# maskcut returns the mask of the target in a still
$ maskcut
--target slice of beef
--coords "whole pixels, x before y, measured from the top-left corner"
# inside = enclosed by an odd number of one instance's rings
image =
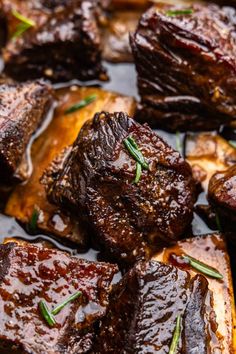
[[[77,78],[82,80],[99,79],[107,79],[106,75],[101,63],[101,56],[100,35],[98,27],[98,17],[101,12],[99,9],[99,1],[79,0],[59,1],[37,0],[18,1],[2,0],[2,5],[7,25],[8,33],[8,40],[3,52],[3,58],[5,62],[5,71],[8,75],[23,81],[28,78],[46,77],[53,81],[60,81],[69,80]],[[19,36],[14,37],[19,22],[13,15],[13,9],[22,15],[34,22],[34,26],[31,27]]]
[[[228,7],[222,7],[212,4],[193,4],[185,6],[156,5],[143,14],[136,31],[130,38],[138,76],[138,85],[141,101],[137,114],[137,118],[153,125],[171,130],[206,130],[215,128],[227,123],[235,118],[236,110],[236,81],[235,77],[236,69],[236,16],[235,9]],[[180,11],[179,15],[175,13],[168,11]]]
[[[25,156],[27,147],[32,136],[42,122],[45,116],[52,104],[52,91],[49,85],[39,81],[33,82],[27,82],[23,84],[14,83],[10,81],[4,84],[0,84],[0,170],[1,168],[0,180],[4,182],[9,182],[16,173],[19,166]]]
[[[208,193],[208,199],[210,203],[213,207],[216,212],[219,213],[220,218],[223,223],[226,224],[227,228],[236,228],[232,222],[236,221],[236,167],[235,165],[224,171],[215,173],[212,177],[209,182]],[[228,221],[232,221],[231,223]]]
[[[191,280],[188,272],[179,269],[172,266],[153,261],[149,262],[140,262],[124,276],[124,278],[114,287],[107,313],[100,326],[100,332],[93,350],[93,354],[115,354],[119,352],[121,354],[158,353],[162,354],[169,353],[170,344],[172,340],[175,328],[177,316],[180,315],[182,319],[182,339],[179,340],[178,351],[184,354],[191,353],[204,354],[211,353],[209,344],[211,339],[207,329],[208,322],[206,314],[214,312],[212,308],[208,308],[206,299],[210,294],[208,288],[208,281],[201,275],[197,275]]]
[[[85,123],[62,169],[53,173],[46,178],[48,194],[51,201],[71,210],[79,217],[83,217],[108,253],[117,259],[129,263],[148,255],[149,251],[148,245],[156,249],[163,245],[172,243],[179,239],[192,220],[192,212],[195,199],[195,187],[190,166],[180,155],[169,146],[146,125],[141,125],[122,112],[111,114],[104,112],[95,115],[94,119]],[[124,140],[131,135],[136,142],[144,157],[149,164],[149,171],[143,170],[138,184],[133,183],[136,169],[136,162],[124,145]]]
[[[40,354],[44,353],[59,354],[87,353],[93,342],[95,322],[105,314],[108,303],[108,294],[113,276],[117,271],[116,266],[97,262],[91,262],[73,257],[59,250],[43,248],[29,244],[21,246],[13,243],[0,246],[0,255],[1,259],[0,268],[0,347],[12,348],[21,349],[23,353]],[[78,291],[82,291],[82,296],[66,305],[59,314],[55,315],[56,325],[52,328],[46,323],[39,310],[39,301],[45,300],[50,310]]]

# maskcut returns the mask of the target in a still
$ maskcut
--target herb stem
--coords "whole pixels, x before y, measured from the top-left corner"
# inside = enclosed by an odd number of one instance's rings
[[[51,312],[52,315],[56,315],[69,303],[73,301],[82,295],[82,292],[80,291],[78,291],[63,302],[55,307]]]
[[[176,324],[172,340],[169,351],[169,354],[175,354],[177,350],[179,341],[181,334],[181,315],[178,315],[176,320]]]
[[[172,16],[185,15],[189,15],[193,13],[193,9],[184,9],[182,10],[170,10],[166,12],[166,15],[169,16],[174,17]]]
[[[189,262],[190,266],[204,274],[210,277],[218,279],[223,279],[223,275],[217,271],[217,270],[194,258],[188,255],[184,255],[183,258]]]
[[[83,99],[77,103],[73,105],[67,109],[66,109],[64,113],[67,114],[69,114],[81,109],[85,107],[91,103],[96,100],[97,96],[96,94],[92,94]]]
[[[16,38],[20,36],[26,31],[30,28],[35,26],[36,24],[34,21],[24,16],[17,11],[18,10],[13,9],[12,11],[12,15],[21,22],[17,25],[15,33],[12,35],[12,39]]]
[[[41,300],[39,304],[39,306],[41,313],[43,317],[50,327],[53,327],[56,323],[55,319],[53,315],[49,310],[45,301],[43,300]]]
[[[149,166],[147,162],[145,160],[142,153],[141,152],[138,147],[136,142],[135,141],[132,137],[127,137],[129,138],[124,139],[124,144],[127,149],[131,155],[136,161],[137,162],[141,165],[143,169],[149,170]]]
[[[134,181],[135,184],[138,184],[141,177],[142,171],[142,167],[140,163],[138,161],[136,164],[136,175]]]

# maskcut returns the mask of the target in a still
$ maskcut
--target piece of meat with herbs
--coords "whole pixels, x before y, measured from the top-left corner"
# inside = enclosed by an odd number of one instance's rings
[[[49,199],[60,206],[73,211],[77,217],[82,217],[90,227],[102,247],[114,258],[125,263],[131,263],[141,258],[149,256],[150,250],[160,248],[164,244],[172,244],[179,239],[191,222],[193,207],[195,200],[195,187],[190,166],[184,159],[146,125],[141,125],[122,112],[112,114],[102,112],[96,114],[93,119],[85,123],[76,140],[68,157],[60,170],[48,175],[45,181]],[[139,157],[139,162],[134,156],[135,151]]]
[[[22,350],[23,353],[38,354],[46,353],[59,354],[87,353],[90,349],[94,338],[94,328],[95,322],[104,316],[108,303],[108,296],[112,279],[117,270],[116,266],[107,263],[91,262],[73,257],[59,250],[43,248],[30,244],[21,246],[14,243],[10,243],[0,246],[1,263],[0,268],[0,324],[0,348],[8,348],[10,353],[11,348]],[[54,316],[55,324],[51,326],[40,311],[40,302],[44,301],[50,311],[78,292],[82,292],[79,297],[69,302]]]
[[[206,298],[212,296],[208,289],[208,283],[205,277],[197,274],[191,281],[189,273],[169,265],[153,261],[149,262],[140,262],[124,276],[122,280],[115,286],[111,295],[107,314],[100,324],[100,332],[94,346],[93,353],[97,354],[114,353],[128,354],[159,353],[163,354],[170,353],[170,346],[172,342],[178,315],[181,319],[180,331],[177,340],[177,352],[185,354],[195,353],[202,354],[213,353],[210,349],[210,341],[214,338],[216,346],[217,339],[215,335],[217,324],[209,333],[208,328],[212,326],[208,316],[214,317],[214,311]],[[192,318],[191,327],[188,326]]]
[[[236,110],[236,81],[235,77],[236,69],[236,22],[235,9],[228,7],[222,7],[212,4],[193,4],[189,6],[180,5],[174,6],[160,4],[153,7],[143,14],[136,31],[130,38],[138,76],[138,85],[141,101],[137,114],[137,119],[147,122],[154,126],[171,130],[209,130],[228,123],[235,118]]]
[[[27,147],[33,134],[41,124],[50,108],[52,104],[52,89],[46,84],[39,81],[31,82],[27,82],[23,84],[14,83],[9,81],[4,84],[0,84],[0,163],[1,175],[0,180],[3,182],[10,182],[17,173],[17,170],[26,154]]]
[[[234,223],[227,223],[227,221],[232,221],[232,222],[236,221],[236,166],[229,167],[227,170],[215,173],[211,178],[209,182],[208,193],[208,199],[210,203],[213,207],[217,214],[220,219],[220,223],[225,224],[227,228],[235,229]]]
[[[2,11],[5,17],[7,28],[7,33],[8,39],[3,50],[3,59],[5,63],[5,72],[10,76],[19,80],[23,80],[31,78],[45,77],[53,81],[65,81],[75,79],[85,80],[96,79],[106,80],[107,77],[101,63],[101,51],[100,34],[98,26],[99,9],[98,1],[80,0],[74,0],[66,1],[62,0],[54,1],[37,0],[19,1],[2,0]]]

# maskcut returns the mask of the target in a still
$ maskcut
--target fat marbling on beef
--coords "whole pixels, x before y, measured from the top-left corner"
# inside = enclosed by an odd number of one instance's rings
[[[24,157],[29,142],[33,134],[41,124],[52,104],[52,89],[46,84],[39,81],[31,82],[27,82],[23,84],[14,83],[10,81],[6,81],[8,82],[0,84],[0,166],[1,172],[0,180],[4,182],[9,182],[17,171],[18,168]]]
[[[54,81],[59,81],[70,80],[76,78],[83,80],[96,79],[106,79],[105,71],[101,63],[100,33],[98,27],[98,18],[101,12],[99,2],[103,5],[107,1],[75,0],[59,0],[55,1],[41,0],[14,1],[6,0],[1,0],[2,8],[2,17],[4,17],[6,22],[8,39],[3,50],[3,57],[5,64],[5,72],[10,76],[17,79],[24,80],[30,78],[46,77]],[[23,16],[31,22],[32,26],[22,33],[15,36],[17,30],[20,22],[16,17],[14,11]]]
[[[20,349],[23,353],[38,354],[60,354],[86,353],[90,350],[94,336],[94,324],[105,314],[108,303],[108,296],[112,279],[117,270],[116,266],[107,263],[91,262],[73,257],[59,250],[43,248],[30,244],[19,245],[15,243],[0,245],[0,348],[7,348],[9,353],[15,349]],[[45,300],[50,310],[76,293],[81,290],[82,295],[74,301],[68,304],[55,316],[56,324],[51,328],[41,314],[39,308],[39,301]]]
[[[122,280],[115,286],[111,294],[109,307],[107,313],[100,326],[100,332],[93,351],[94,354],[136,354],[153,353],[168,354],[175,329],[177,316],[181,315],[181,338],[179,339],[176,353],[191,354],[199,354],[220,353],[221,344],[216,334],[217,325],[214,320],[214,312],[211,302],[211,293],[208,288],[208,281],[203,275],[197,275],[190,279],[189,273],[172,266],[153,261],[140,262],[124,276]]]
[[[214,4],[197,4],[173,6],[160,4],[154,6],[142,15],[136,31],[130,38],[138,76],[138,85],[141,101],[136,117],[142,121],[146,121],[157,127],[162,127],[172,130],[180,129],[185,130],[206,130],[215,128],[222,124],[226,124],[235,118],[236,112],[236,24],[236,13],[234,8],[226,7],[220,7]]]
[[[171,244],[179,239],[191,222],[193,207],[195,199],[195,187],[190,166],[184,159],[146,125],[141,125],[122,112],[111,114],[102,112],[96,114],[93,119],[85,123],[67,158],[57,171],[48,170],[43,180],[47,187],[48,195],[51,201],[65,208],[69,208],[78,217],[83,218],[102,247],[114,258],[120,261],[130,263],[147,256],[150,252],[149,246],[156,249],[165,244]],[[149,170],[143,169],[138,183],[134,183],[136,171],[136,162],[123,143],[127,137],[132,137],[149,165]]]
[[[227,228],[235,229],[234,223],[236,220],[236,167],[235,165],[228,168],[227,170],[215,173],[211,178],[209,182],[208,193],[208,198],[210,203],[224,224],[226,223]],[[228,224],[227,221],[232,221]]]

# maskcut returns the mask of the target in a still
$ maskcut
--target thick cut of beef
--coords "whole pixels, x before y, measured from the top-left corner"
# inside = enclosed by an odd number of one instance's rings
[[[233,166],[224,171],[215,173],[211,178],[209,182],[208,193],[208,198],[210,203],[219,214],[223,218],[221,218],[223,222],[228,221],[226,220],[236,221],[236,166]],[[234,223],[226,225],[228,226],[226,227],[235,228]]]
[[[42,248],[30,244],[21,246],[13,243],[0,246],[0,255],[1,259],[0,272],[0,347],[9,349],[8,353],[15,348],[21,349],[23,353],[38,354],[60,354],[87,353],[91,346],[94,335],[94,323],[104,315],[108,304],[108,294],[113,276],[117,271],[117,267],[110,264],[91,262],[73,257],[59,250]],[[51,328],[40,313],[39,304],[41,300],[45,300],[50,310],[79,291],[83,294],[74,301],[69,303],[55,316],[56,324]]]
[[[37,81],[35,82],[27,82],[23,84],[8,82],[0,84],[0,167],[1,171],[0,176],[0,180],[5,182],[10,180],[16,172],[25,155],[28,144],[33,134],[42,122],[52,103],[52,94],[51,89],[47,84]]]
[[[9,75],[20,80],[24,80],[28,78],[46,77],[53,81],[59,81],[70,80],[76,78],[83,80],[98,79],[106,79],[106,75],[101,63],[100,33],[98,27],[98,18],[102,10],[98,1],[80,0],[59,1],[37,0],[18,1],[2,0],[2,11],[5,17],[7,26],[8,38],[5,48],[3,50],[3,58],[5,62],[5,72]],[[19,33],[19,26],[22,25],[19,19],[19,15],[24,16],[30,22],[31,26],[22,33]]]
[[[94,354],[131,354],[158,353],[163,354],[168,353],[175,329],[177,316],[181,316],[181,337],[178,342],[178,353],[188,354],[193,353],[201,354],[216,353],[210,350],[210,342],[212,338],[216,339],[214,345],[215,349],[217,340],[215,333],[217,326],[210,318],[214,319],[214,312],[209,301],[211,294],[208,288],[208,282],[204,276],[198,275],[191,279],[189,273],[180,269],[154,261],[141,262],[128,272],[120,282],[114,287],[106,316],[102,321],[98,338],[93,350]]]
[[[143,14],[136,31],[130,38],[138,76],[138,84],[141,101],[136,117],[158,127],[162,127],[172,130],[178,129],[187,130],[208,130],[235,119],[236,109],[236,81],[235,77],[236,71],[236,16],[235,9],[211,4],[207,5],[195,4],[185,7],[181,6],[159,5],[153,7]]]
[[[53,202],[71,210],[78,216],[82,216],[90,226],[100,242],[110,254],[117,259],[132,263],[148,254],[149,250],[148,245],[157,248],[164,244],[169,244],[178,240],[191,222],[193,207],[195,199],[195,187],[190,166],[181,156],[168,145],[146,125],[141,125],[122,112],[111,114],[103,112],[95,115],[94,119],[85,123],[77,138],[69,155],[65,161],[62,168],[48,176],[46,180],[49,198]],[[124,143],[127,138],[134,141],[148,165],[148,170],[142,169],[139,181],[134,183],[137,167],[136,161]]]

